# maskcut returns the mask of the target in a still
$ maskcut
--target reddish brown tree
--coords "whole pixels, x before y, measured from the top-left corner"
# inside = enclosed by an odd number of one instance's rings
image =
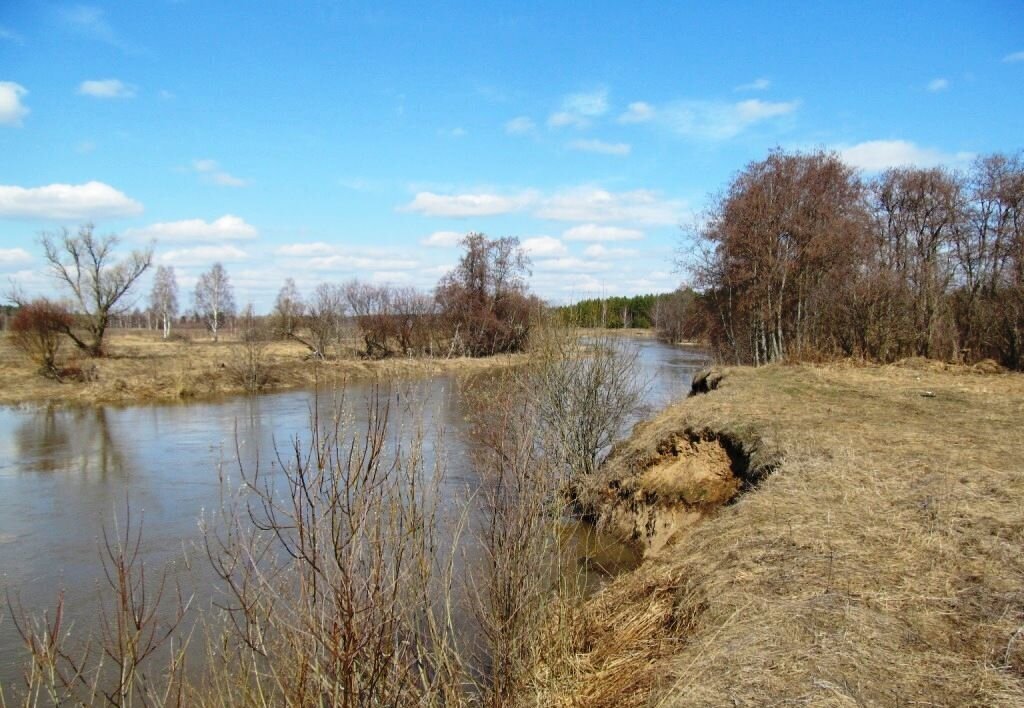
[[[44,298],[40,298],[21,306],[14,315],[10,327],[10,336],[12,344],[37,364],[42,375],[52,378],[59,378],[59,370],[56,364],[56,359],[65,335],[73,323],[73,318],[66,308]]]
[[[835,315],[834,284],[854,274],[866,251],[868,222],[863,185],[857,173],[832,153],[790,154],[776,150],[761,162],[750,163],[735,179],[713,205],[698,235],[705,257],[695,273],[717,315],[712,332],[720,349],[737,361],[757,364],[794,357],[834,346],[831,330]]]
[[[527,342],[532,314],[538,303],[527,293],[526,278],[529,274],[529,261],[517,238],[509,237],[490,239],[479,233],[470,233],[462,241],[464,252],[457,266],[441,280],[435,291],[435,298],[455,349],[474,357],[521,350]]]

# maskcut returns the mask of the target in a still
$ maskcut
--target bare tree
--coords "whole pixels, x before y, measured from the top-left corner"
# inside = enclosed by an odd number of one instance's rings
[[[345,284],[344,289],[346,297],[364,340],[366,352],[366,356],[376,358],[388,357],[392,352],[389,342],[393,333],[391,290],[385,285],[378,286],[353,280]]]
[[[1020,155],[995,154],[978,158],[974,163],[966,185],[968,203],[964,227],[954,230],[954,249],[959,287],[954,295],[954,311],[963,352],[976,358],[989,357],[1000,359],[1008,366],[1020,369],[1022,352],[1021,330],[1024,323],[1024,181],[1024,158]]]
[[[164,340],[170,336],[171,324],[178,311],[178,287],[173,266],[158,266],[150,296],[150,306],[152,311],[160,320]]]
[[[305,312],[305,305],[293,278],[287,278],[277,296],[273,313],[274,329],[277,335],[285,339],[296,337],[301,326],[303,316]]]
[[[307,440],[296,436],[287,448],[278,449],[275,470],[239,464],[240,486],[222,478],[225,496],[219,517],[203,520],[203,543],[223,589],[227,634],[219,640],[215,662],[223,662],[221,671],[213,672],[212,683],[224,696],[220,705],[326,705],[346,707],[462,704],[466,677],[457,650],[458,638],[452,618],[453,553],[439,556],[443,542],[439,534],[442,464],[428,467],[423,455],[423,434],[407,395],[402,409],[397,397],[375,389],[366,401],[365,425],[356,425],[340,405],[328,416],[321,417],[319,404],[313,403]],[[412,436],[399,444],[393,431],[396,424],[411,425]]]
[[[422,354],[431,350],[436,306],[433,297],[412,287],[394,288],[391,299],[394,322],[394,332],[402,352],[407,355]]]
[[[186,637],[177,643],[192,601],[170,577],[168,570],[150,574],[142,552],[142,522],[133,522],[130,505],[126,505],[124,524],[115,519],[113,529],[103,528],[100,560],[104,579],[100,586],[97,632],[83,642],[76,641],[64,616],[64,595],[59,592],[53,615],[34,616],[27,612],[18,599],[8,597],[14,628],[30,655],[29,668],[24,673],[23,705],[106,705],[124,707],[136,705],[184,705]],[[4,705],[4,696],[0,693],[0,705]]]
[[[265,324],[255,313],[254,306],[250,303],[243,309],[238,322],[241,342],[241,356],[233,357],[228,367],[228,372],[245,390],[251,393],[257,392],[270,383],[271,373],[266,360],[266,349],[270,334]]]
[[[909,337],[910,353],[922,356],[934,356],[939,353],[937,349],[938,330],[944,314],[945,296],[953,277],[951,251],[955,234],[961,225],[964,212],[962,201],[962,187],[958,176],[940,168],[922,169],[902,168],[887,171],[874,185],[877,232],[883,259],[888,269],[898,275],[907,297],[905,312],[910,317],[906,327]]]
[[[694,290],[682,286],[672,292],[657,296],[654,305],[653,324],[658,335],[663,341],[674,344],[686,340],[694,339],[701,335],[704,328],[701,318],[704,314]]]
[[[641,402],[646,383],[640,379],[637,364],[639,350],[628,341],[610,336],[582,339],[577,332],[556,327],[545,327],[533,339],[533,361],[522,381],[532,402],[548,455],[565,465],[566,477],[571,479],[592,474],[597,468],[602,456],[621,433],[626,422]]]
[[[235,309],[233,290],[227,273],[222,264],[218,262],[213,265],[210,271],[201,275],[195,289],[194,296],[196,313],[205,321],[213,336],[214,341],[218,341],[218,333],[224,319],[234,313]]]
[[[125,309],[124,299],[140,276],[151,266],[153,253],[152,248],[134,251],[124,260],[116,261],[114,251],[120,239],[114,235],[96,237],[92,223],[80,227],[77,236],[64,229],[58,234],[42,234],[41,241],[52,274],[71,290],[81,314],[81,323],[87,334],[84,338],[78,336],[72,327],[65,332],[79,348],[93,356],[102,356],[104,335],[112,317]]]
[[[306,321],[311,340],[308,345],[316,357],[326,360],[330,346],[340,341],[346,310],[346,298],[343,286],[327,283],[321,283],[315,289],[308,305]]]

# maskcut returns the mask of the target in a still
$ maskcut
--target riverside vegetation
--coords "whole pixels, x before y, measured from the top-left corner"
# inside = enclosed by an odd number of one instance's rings
[[[358,423],[340,402],[328,412],[313,405],[307,434],[278,446],[276,466],[256,462],[223,472],[222,501],[203,519],[199,558],[214,570],[217,603],[207,607],[157,568],[147,567],[142,530],[130,507],[103,537],[102,556],[107,583],[99,595],[99,630],[91,637],[67,628],[62,594],[46,615],[24,607],[16,593],[8,594],[9,617],[28,650],[22,679],[2,692],[10,704],[305,705],[509,704],[530,687],[532,673],[560,649],[556,642],[582,598],[582,578],[564,538],[565,500],[562,493],[577,460],[595,457],[637,399],[637,387],[626,384],[610,395],[603,384],[632,364],[623,340],[583,341],[556,330],[536,330],[529,363],[471,383],[473,458],[482,483],[464,503],[443,496],[444,465],[443,440],[427,442],[435,431],[425,429],[423,413],[408,395],[369,396],[364,423]],[[464,563],[459,538],[471,536],[480,562]],[[587,433],[568,442],[563,432],[569,428]]]
[[[164,582],[133,553],[137,526],[113,530],[106,551],[113,585],[102,595],[110,630],[88,641],[61,623],[61,602],[45,616],[23,610],[15,598],[6,621],[17,621],[29,651],[24,684],[5,686],[7,705],[95,702],[123,705],[536,705],[607,706],[761,704],[766,699],[824,704],[1018,705],[1024,695],[1024,588],[1022,482],[1017,454],[1024,443],[1024,376],[994,367],[951,365],[917,358],[885,366],[849,362],[718,369],[708,393],[683,400],[636,427],[589,477],[570,474],[573,453],[543,418],[553,381],[582,379],[541,371],[560,360],[541,357],[474,386],[474,465],[482,473],[475,511],[437,496],[444,465],[421,452],[430,434],[410,402],[371,407],[366,426],[353,426],[345,414],[311,420],[311,442],[283,447],[281,473],[260,469],[225,470],[224,502],[204,521],[204,551],[193,563],[213,563],[227,600],[205,610]],[[580,589],[577,552],[564,544],[558,520],[571,509],[637,548],[645,561],[588,598]],[[485,561],[467,576],[457,548],[472,538]],[[395,428],[414,431],[398,451]],[[467,607],[473,630],[454,618]]]
[[[366,426],[353,428],[343,415],[310,421],[310,442],[289,447],[279,475],[244,468],[204,527],[204,551],[230,601],[195,622],[187,599],[159,589],[133,552],[137,529],[122,529],[105,543],[109,583],[101,638],[76,638],[61,624],[61,602],[47,616],[10,606],[28,653],[24,682],[4,695],[18,704],[107,702],[116,705],[545,705],[592,706],[813,704],[818,705],[1020,705],[1024,700],[1024,479],[1018,455],[1024,444],[1024,352],[1024,169],[1018,156],[980,157],[965,176],[940,169],[895,169],[867,182],[833,155],[775,153],[740,172],[692,235],[694,291],[680,291],[657,315],[672,340],[703,338],[729,367],[702,378],[694,396],[663,411],[606,452],[634,391],[621,338],[587,343],[510,315],[530,311],[517,275],[526,266],[511,243],[492,252],[485,279],[468,257],[430,300],[445,316],[404,319],[405,323],[444,322],[449,353],[531,349],[523,362],[479,383],[471,396],[475,463],[484,481],[473,497],[478,512],[441,510],[437,489],[444,465],[423,455],[426,437],[413,410],[371,405]],[[563,542],[560,519],[581,516],[636,548],[645,561],[589,598],[582,590],[572,550]],[[402,343],[388,296],[362,291],[362,353],[387,359]],[[270,345],[248,334],[259,322],[251,312],[241,317],[242,380],[253,381],[253,357],[285,343],[314,360],[329,359],[307,326]],[[474,537],[485,561],[463,581],[456,539]],[[188,647],[200,647],[206,675],[187,672]],[[478,307],[502,291],[524,295],[503,308]],[[621,325],[638,320],[631,307],[658,303],[642,299],[622,304]],[[470,609],[472,632],[454,619],[458,601]],[[388,431],[399,424],[414,434],[399,447]],[[605,308],[590,303],[584,310],[614,327]]]

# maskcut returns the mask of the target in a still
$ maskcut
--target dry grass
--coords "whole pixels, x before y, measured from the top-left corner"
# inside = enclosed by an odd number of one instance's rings
[[[226,337],[215,343],[204,337],[193,340],[162,340],[157,332],[115,330],[108,333],[108,356],[101,359],[84,358],[67,362],[81,368],[93,380],[56,382],[38,375],[35,367],[0,333],[0,405],[27,402],[53,403],[120,403],[204,398],[245,392],[244,386],[232,375],[234,366],[243,356],[244,344]],[[355,354],[324,362],[311,360],[305,347],[295,342],[281,341],[267,344],[265,360],[270,379],[267,391],[310,386],[317,382],[364,378],[429,376],[449,371],[466,372],[513,364],[522,360],[519,355],[475,359],[458,357],[449,359],[395,358],[377,361],[359,359]],[[73,355],[70,349],[64,349],[64,356]]]
[[[896,366],[773,366],[760,369],[728,369],[719,390],[679,403],[642,428],[613,455],[601,479],[632,474],[627,464],[689,427],[728,433],[759,460],[777,459],[775,473],[737,501],[717,510],[631,574],[623,575],[588,604],[573,660],[549,669],[537,689],[542,702],[595,706],[660,705],[1024,705],[1024,376],[912,360]]]

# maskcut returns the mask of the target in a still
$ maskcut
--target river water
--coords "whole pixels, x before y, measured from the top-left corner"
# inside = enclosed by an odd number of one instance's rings
[[[130,501],[135,523],[142,519],[147,568],[169,567],[184,574],[184,559],[199,539],[198,518],[218,506],[220,497],[219,470],[252,463],[258,455],[262,461],[273,459],[275,445],[284,446],[308,427],[314,392],[300,390],[256,396],[166,405],[101,406],[77,408],[0,407],[0,595],[17,599],[26,609],[37,613],[53,608],[59,592],[64,589],[67,615],[75,620],[75,634],[95,631],[97,589],[102,580],[100,557],[103,528],[124,520],[126,501]],[[460,398],[458,378],[441,376],[403,386],[420,400],[428,429],[445,428],[446,484],[462,492],[476,484],[465,437],[467,411]],[[647,383],[643,404],[631,424],[686,394],[694,372],[707,362],[703,351],[665,345],[652,339],[637,339],[639,376]],[[0,687],[16,680],[26,654],[9,616],[0,623]],[[345,400],[356,406],[374,392],[370,383],[348,383]]]

